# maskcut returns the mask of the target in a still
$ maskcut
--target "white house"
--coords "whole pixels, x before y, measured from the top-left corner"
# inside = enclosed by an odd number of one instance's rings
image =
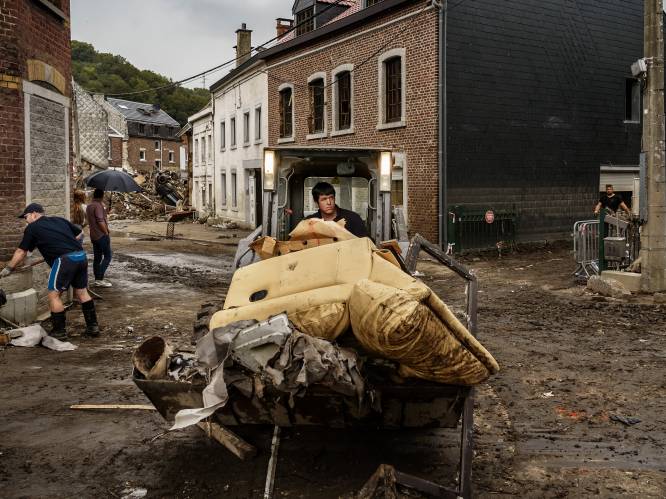
[[[191,204],[198,212],[206,211],[211,214],[215,213],[218,205],[215,198],[216,178],[214,164],[214,149],[215,135],[212,108],[210,104],[187,119],[192,128],[192,165]]]
[[[216,216],[237,222],[242,227],[253,228],[261,224],[262,191],[261,184],[261,173],[263,154],[263,148],[267,145],[268,125],[267,121],[268,99],[267,95],[268,81],[264,62],[250,57],[250,32],[244,25],[237,32],[237,67],[220,80],[211,86],[212,98],[212,121],[214,125],[214,207]],[[195,128],[194,138],[196,142],[197,133]]]

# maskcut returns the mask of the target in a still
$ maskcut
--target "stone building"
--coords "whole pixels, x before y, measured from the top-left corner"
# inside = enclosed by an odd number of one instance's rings
[[[212,108],[210,104],[203,109],[188,118],[188,123],[191,127],[192,157],[192,177],[190,185],[190,203],[196,210],[214,213],[216,204],[215,195],[214,150]]]
[[[231,220],[244,227],[253,228],[261,224],[262,215],[261,176],[263,149],[267,144],[268,124],[266,117],[268,81],[264,62],[258,57],[251,58],[251,31],[243,24],[236,32],[237,37],[236,52],[236,67],[211,87],[213,101],[212,112],[214,173],[213,177],[214,209],[216,216]]]
[[[70,209],[71,138],[70,131],[70,110],[72,97],[69,0],[9,0],[0,3],[0,179],[0,260],[8,259],[20,240],[24,224],[15,217],[28,202],[38,202],[44,205],[50,215],[69,216]]]
[[[138,172],[147,172],[165,170],[180,172],[180,152],[181,142],[177,134],[181,126],[170,116],[156,105],[113,98],[108,97],[106,101],[107,110],[109,114],[109,125],[125,138],[123,154],[123,167],[129,171]]]

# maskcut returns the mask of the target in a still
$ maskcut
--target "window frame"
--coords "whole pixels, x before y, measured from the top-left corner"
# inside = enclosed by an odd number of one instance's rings
[[[175,163],[175,154],[173,150],[168,150],[168,162],[171,163]]]
[[[156,158],[154,161],[154,167],[159,171],[161,171],[161,159]]]
[[[146,135],[145,130],[145,124],[141,123],[138,123],[138,133],[141,135]]]
[[[146,149],[144,148],[140,148],[139,151],[139,161],[142,162],[146,162]]]
[[[295,142],[295,100],[294,87],[293,83],[283,83],[278,87],[279,99],[279,133],[278,144],[290,142]],[[282,135],[283,115],[282,93],[286,90],[290,90],[291,94],[291,135]]]
[[[194,147],[193,162],[193,166],[198,166],[199,164],[199,139],[195,137],[194,142]]]
[[[243,146],[246,147],[251,144],[251,128],[250,124],[251,124],[250,120],[251,118],[250,114],[251,114],[249,109],[243,112]]]
[[[238,174],[235,168],[231,170],[231,209],[234,211],[238,211]]]
[[[227,205],[227,172],[224,168],[221,172],[221,176],[220,180],[221,184],[221,196],[220,205],[224,207],[228,206]]]
[[[309,76],[307,80],[308,88],[308,132],[306,136],[306,140],[310,140],[328,137],[328,114],[327,105],[328,101],[327,96],[327,76],[325,72],[318,72]],[[322,114],[323,128],[319,131],[315,131],[310,128],[310,121],[312,118],[311,114],[313,111],[312,106],[311,83],[321,79],[323,87],[323,101]],[[293,98],[292,100],[292,109],[293,107]]]
[[[220,123],[220,151],[225,151],[226,149],[226,120],[221,120]]]
[[[257,104],[254,108],[254,143],[259,144],[263,142],[262,123],[263,113],[262,104]]]
[[[385,52],[378,57],[378,123],[376,129],[381,130],[397,128],[406,126],[406,95],[407,91],[406,82],[406,48],[396,48]],[[386,122],[386,86],[387,82],[386,75],[386,62],[397,57],[400,57],[401,79],[401,95],[400,100],[401,106],[400,119],[396,121]]]
[[[158,125],[153,125],[153,136],[159,136],[160,134],[160,126]]]
[[[207,135],[207,139],[208,143],[207,148],[207,153],[206,158],[208,163],[211,163],[213,159],[213,150],[212,133]]]
[[[230,120],[230,149],[236,149],[237,145],[236,121],[236,116],[231,116],[229,122]]]
[[[336,136],[350,134],[354,134],[354,121],[355,111],[354,106],[355,102],[354,93],[354,64],[344,64],[337,67],[332,71],[331,80],[333,82],[332,89],[332,127],[331,136]],[[350,76],[350,124],[349,128],[339,128],[339,90],[337,80],[339,74],[345,72],[349,72]]]
[[[306,34],[315,30],[316,29],[316,25],[315,21],[316,17],[315,6],[316,2],[315,1],[311,7],[307,7],[296,13],[294,21],[295,26],[297,26],[295,32],[296,37]]]

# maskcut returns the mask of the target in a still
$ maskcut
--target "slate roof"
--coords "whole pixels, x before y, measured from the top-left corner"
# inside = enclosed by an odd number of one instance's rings
[[[358,12],[362,7],[361,0],[343,0],[338,5],[349,7],[337,16],[326,23],[318,27],[317,29],[330,24]],[[296,37],[296,30],[294,30],[277,40],[276,44],[284,43],[293,39]],[[331,4],[335,3],[335,0],[318,0],[319,2],[324,3]]]
[[[159,124],[180,127],[180,124],[163,110],[153,111],[153,105],[148,103],[143,103],[107,97],[107,101],[124,116],[129,121],[152,124]]]

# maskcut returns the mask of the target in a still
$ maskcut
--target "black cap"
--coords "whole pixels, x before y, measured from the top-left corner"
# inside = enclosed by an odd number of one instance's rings
[[[43,206],[37,203],[29,203],[23,211],[18,217],[19,218],[25,218],[26,215],[30,213],[39,213],[43,214],[44,210]]]

